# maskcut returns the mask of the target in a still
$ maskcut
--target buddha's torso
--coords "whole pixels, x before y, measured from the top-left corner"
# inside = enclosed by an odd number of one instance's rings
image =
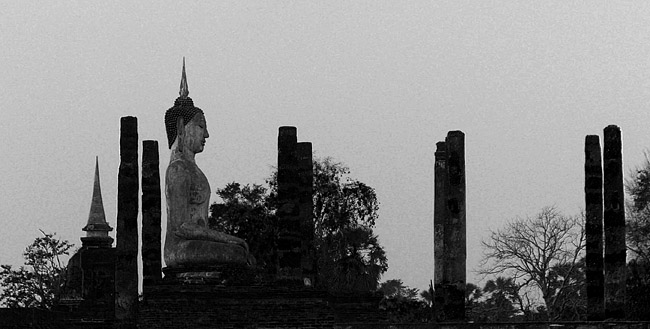
[[[208,227],[208,218],[209,202],[211,190],[207,178],[197,165],[193,162],[182,159],[178,159],[171,162],[167,170],[166,177],[166,191],[167,207],[170,207],[170,203],[173,202],[171,195],[171,183],[174,183],[174,175],[183,175],[188,182],[187,193],[189,197],[187,201],[188,213],[188,218],[182,218],[176,215],[170,223],[172,227],[168,227],[168,234],[173,231],[185,221],[204,227]]]

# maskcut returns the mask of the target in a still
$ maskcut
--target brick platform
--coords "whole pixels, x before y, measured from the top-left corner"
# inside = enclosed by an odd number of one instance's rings
[[[282,287],[256,286],[240,286],[196,285],[165,284],[147,287],[148,294],[141,303],[138,318],[138,328],[334,328],[335,312],[328,305],[326,292],[305,288],[301,289]]]

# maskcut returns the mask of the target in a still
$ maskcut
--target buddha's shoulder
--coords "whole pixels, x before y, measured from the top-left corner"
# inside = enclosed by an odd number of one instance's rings
[[[167,177],[171,175],[178,176],[190,175],[193,169],[193,164],[188,161],[181,160],[179,159],[180,160],[175,160],[170,163],[167,169],[166,173]]]

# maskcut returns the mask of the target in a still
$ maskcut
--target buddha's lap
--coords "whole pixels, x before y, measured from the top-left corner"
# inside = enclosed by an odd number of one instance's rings
[[[179,240],[171,243],[171,245],[166,246],[166,255],[165,260],[168,267],[181,266],[186,266],[212,264],[246,264],[248,257],[246,250],[240,245],[201,240]]]

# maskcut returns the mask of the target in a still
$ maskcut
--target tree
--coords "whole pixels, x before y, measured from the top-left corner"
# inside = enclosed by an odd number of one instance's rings
[[[418,299],[418,294],[419,290],[416,288],[411,288],[403,284],[402,279],[392,279],[384,282],[379,285],[378,291],[382,293],[384,297],[380,303],[380,308],[386,311],[391,322],[427,322],[431,320],[433,315],[431,305],[425,300]]]
[[[548,274],[550,291],[552,292],[553,304],[547,306],[558,319],[569,321],[574,321],[583,320],[587,312],[586,297],[586,275],[585,258],[583,257],[576,263],[559,263],[552,266]]]
[[[61,257],[68,254],[73,245],[66,240],[61,241],[55,238],[55,234],[51,234],[40,231],[44,235],[35,239],[33,243],[28,246],[23,254],[25,258],[25,265],[14,270],[11,265],[0,265],[0,285],[2,289],[0,293],[0,304],[5,307],[13,308],[22,307],[31,307],[49,309],[56,303],[65,280],[65,266]]]
[[[385,297],[390,298],[415,299],[418,295],[418,289],[409,287],[404,285],[401,279],[391,279],[384,282],[379,285],[378,291],[382,292]]]
[[[647,153],[644,163],[629,174],[625,182],[625,187],[632,200],[626,204],[626,235],[627,249],[632,252],[631,258],[637,259],[639,263],[650,264],[650,239],[647,238],[650,236],[650,160]]]
[[[429,306],[433,306],[434,298],[435,295],[433,287],[433,283],[434,282],[430,281],[430,284],[427,290],[424,290],[420,292],[420,296]]]
[[[523,305],[519,293],[519,287],[512,278],[507,278],[499,276],[494,280],[488,280],[483,289],[470,283],[467,284],[466,297],[466,304],[470,310],[469,318],[474,321],[479,322],[504,322],[513,321],[517,315],[522,312],[515,305]]]
[[[314,239],[318,268],[318,284],[332,292],[371,292],[376,290],[380,276],[387,270],[388,266],[385,253],[372,229],[378,216],[378,203],[375,191],[372,187],[349,177],[350,172],[347,167],[329,158],[313,160],[313,171],[314,176],[313,187],[314,221],[315,232]],[[277,208],[277,171],[267,180],[268,188],[257,185],[241,185],[237,183],[231,183],[216,192],[224,202],[211,205],[210,222],[211,227],[243,238],[248,241],[251,250],[261,264],[270,270],[273,259],[277,237],[277,219],[275,215]]]
[[[509,275],[518,286],[522,300],[534,298],[536,294],[540,296],[548,313],[548,320],[557,320],[562,317],[567,306],[566,298],[576,298],[575,294],[568,293],[584,282],[584,276],[579,275],[581,258],[585,247],[584,220],[579,216],[570,217],[562,215],[551,207],[545,207],[534,217],[516,219],[507,224],[503,229],[491,232],[489,239],[482,241],[484,252],[484,258],[481,264],[481,273],[488,275]]]
[[[629,173],[625,183],[626,190],[630,196],[630,200],[626,203],[626,241],[627,249],[631,252],[629,255],[630,261],[627,265],[628,270],[626,307],[629,311],[625,312],[629,320],[650,320],[650,238],[650,183],[650,160],[646,152],[644,163]]]
[[[265,187],[256,184],[243,186],[233,181],[221,189],[217,189],[216,194],[222,199],[223,203],[213,203],[210,207],[209,227],[242,238],[248,242],[250,252],[256,257],[258,265],[270,272],[274,266],[277,235],[277,218],[275,214],[276,207],[270,203],[268,191]]]

